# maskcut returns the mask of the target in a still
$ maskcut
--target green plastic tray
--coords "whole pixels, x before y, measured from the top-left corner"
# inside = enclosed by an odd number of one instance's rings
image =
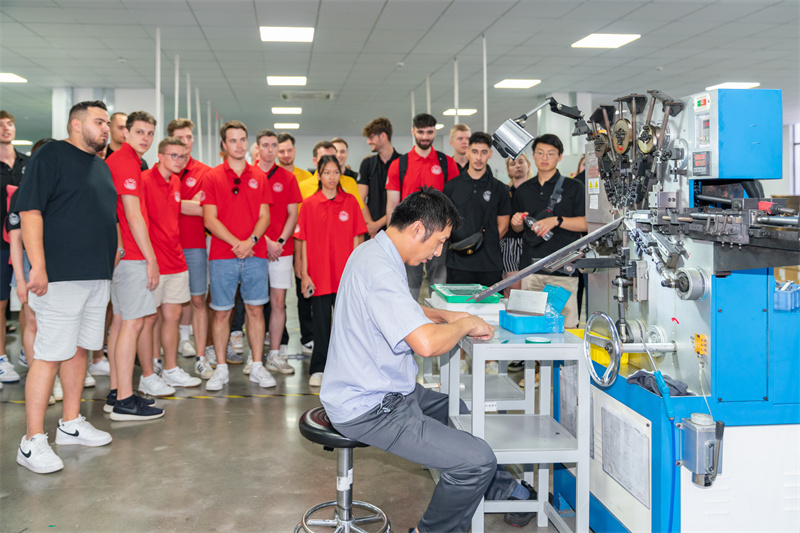
[[[449,303],[477,303],[473,300],[468,300],[473,296],[488,288],[480,284],[435,284],[431,287],[438,293]],[[486,303],[496,303],[500,301],[503,295],[497,293],[484,298],[479,304]]]

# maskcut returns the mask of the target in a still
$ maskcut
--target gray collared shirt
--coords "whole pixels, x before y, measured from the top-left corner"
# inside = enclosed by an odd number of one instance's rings
[[[406,271],[398,250],[382,230],[376,237],[357,247],[350,257],[342,276],[337,297],[330,345],[320,395],[320,399],[331,421],[335,423],[350,421],[379,405],[384,395],[394,392],[409,394],[415,389],[417,369],[411,349],[404,339],[417,328],[431,322],[409,292]]]

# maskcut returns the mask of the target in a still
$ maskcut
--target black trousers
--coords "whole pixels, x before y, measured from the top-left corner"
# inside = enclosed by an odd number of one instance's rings
[[[297,304],[299,322],[301,334],[301,343],[306,344],[313,340],[312,306],[311,304],[311,300],[304,297],[301,290],[302,280],[299,278],[295,277],[295,284],[298,303]]]
[[[332,327],[332,321],[333,307],[335,303],[336,293],[333,293],[320,296],[313,296],[310,298],[312,310],[313,334],[314,346],[310,362],[309,370],[309,374],[312,375],[317,372],[324,372],[329,345]]]

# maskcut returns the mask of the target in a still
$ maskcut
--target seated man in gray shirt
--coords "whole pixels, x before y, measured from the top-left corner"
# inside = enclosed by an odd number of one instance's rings
[[[416,266],[440,255],[453,227],[461,223],[454,205],[444,194],[430,187],[424,187],[410,195],[396,207],[388,228],[357,248],[349,258],[340,283],[328,357],[319,397],[334,427],[345,436],[439,470],[441,475],[428,508],[415,528],[421,533],[463,532],[467,530],[480,499],[527,499],[534,496],[532,487],[517,484],[506,470],[497,466],[495,455],[484,440],[448,426],[448,396],[426,389],[416,382],[417,368],[412,353],[430,357],[446,353],[465,335],[486,340],[493,336],[494,328],[476,316],[420,306],[409,293],[405,265]],[[514,525],[531,520],[535,513],[508,513],[505,520]],[[461,411],[468,412],[462,401]]]

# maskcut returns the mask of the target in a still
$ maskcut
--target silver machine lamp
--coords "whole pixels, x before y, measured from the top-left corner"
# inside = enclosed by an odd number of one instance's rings
[[[592,131],[583,119],[583,113],[576,108],[560,104],[552,97],[548,97],[542,103],[526,113],[515,119],[507,119],[493,134],[493,144],[502,157],[515,159],[527,149],[536,138],[524,129],[526,121],[535,113],[548,106],[552,112],[576,120],[573,136],[590,134]]]

